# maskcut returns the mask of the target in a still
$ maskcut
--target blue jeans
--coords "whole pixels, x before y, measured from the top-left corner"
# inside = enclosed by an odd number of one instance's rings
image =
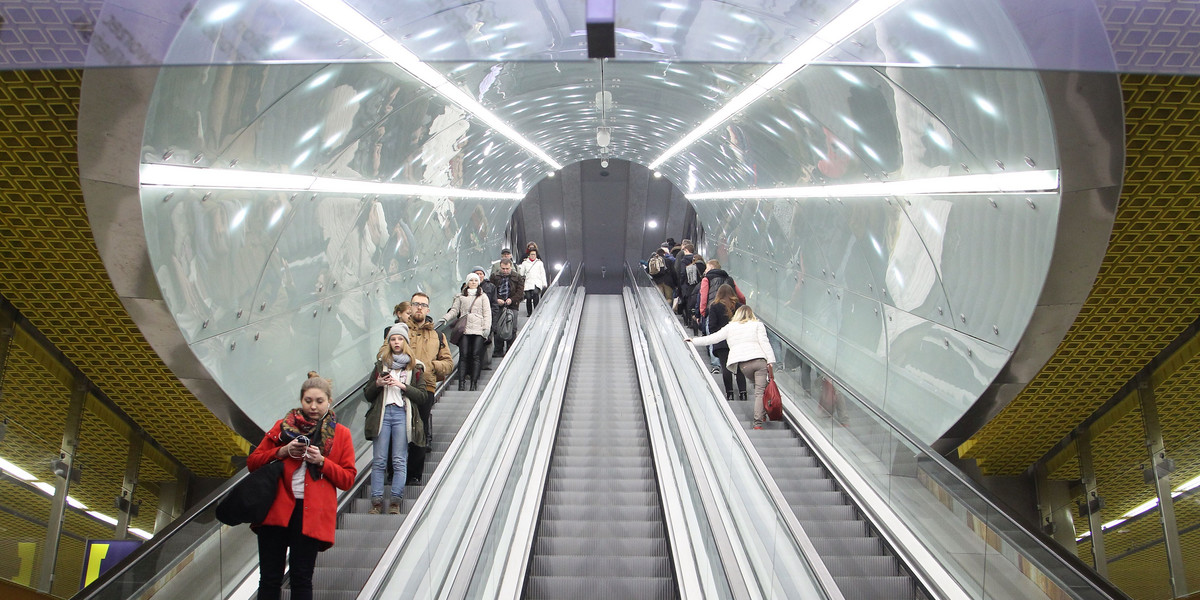
[[[389,456],[389,445],[393,472],[391,487],[392,501],[400,501],[407,479],[408,444],[406,426],[406,413],[404,407],[389,403],[384,409],[382,426],[373,446],[374,452],[371,477],[371,492],[374,499],[382,498],[385,479]]]

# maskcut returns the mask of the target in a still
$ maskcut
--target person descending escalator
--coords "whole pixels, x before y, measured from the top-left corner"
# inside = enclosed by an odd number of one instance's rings
[[[291,599],[308,600],[313,599],[312,582],[317,554],[334,545],[337,517],[337,490],[350,490],[357,475],[351,431],[339,423],[331,408],[333,395],[330,382],[311,371],[300,389],[300,406],[291,410],[270,429],[256,448],[247,458],[247,469],[253,472],[275,461],[283,461],[282,475],[278,481],[273,502],[265,520],[252,526],[258,536],[260,582],[257,596],[258,600],[276,600],[280,598],[286,560],[289,574]]]

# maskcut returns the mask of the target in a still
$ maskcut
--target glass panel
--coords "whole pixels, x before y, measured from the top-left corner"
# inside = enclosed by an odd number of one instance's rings
[[[789,348],[778,356],[783,364],[777,375],[778,385],[803,416],[860,478],[881,498],[890,512],[920,539],[921,545],[942,565],[970,597],[1051,597],[1101,598],[1105,596],[1024,529],[1004,515],[976,487],[926,447],[911,442],[803,353],[786,344]],[[772,331],[771,337],[783,343]]]
[[[532,411],[547,384],[546,373],[534,380],[529,379],[542,355],[557,353],[555,349],[563,337],[563,315],[570,297],[565,292],[546,295],[538,313],[542,317],[532,319],[524,325],[512,351],[507,354],[509,364],[495,374],[489,385],[489,398],[520,398],[520,401],[483,403],[476,419],[466,424],[455,440],[459,450],[438,469],[442,479],[436,487],[426,489],[429,499],[425,511],[409,516],[416,519],[407,538],[393,542],[403,544],[395,561],[386,567],[385,581],[374,592],[376,597],[432,598],[447,590],[449,570],[458,561],[472,531],[469,527],[492,473],[502,467],[498,463],[504,446],[511,437],[523,435],[517,424],[533,425],[533,420],[524,421],[522,416]]]
[[[760,586],[759,592],[768,597],[825,597],[799,542],[793,536],[780,510],[788,508],[776,505],[742,441],[730,428],[739,426],[730,422],[724,413],[728,409],[709,377],[696,377],[699,366],[690,361],[667,360],[661,355],[655,355],[656,365],[650,371],[656,374],[663,389],[679,389],[675,398],[687,400],[678,404],[669,401],[663,403],[668,420],[686,423],[677,428],[694,431],[702,464],[692,467],[703,472],[721,510],[728,511],[727,521],[711,525],[734,536],[732,543],[744,552],[750,571],[741,574],[750,584]],[[648,276],[639,271],[637,275],[642,293],[637,324],[661,346],[666,357],[689,356],[694,348],[685,342],[667,308],[647,288]],[[739,569],[739,565],[724,564],[722,568],[728,571]],[[679,437],[673,443],[683,443]],[[708,519],[717,518],[710,513]]]

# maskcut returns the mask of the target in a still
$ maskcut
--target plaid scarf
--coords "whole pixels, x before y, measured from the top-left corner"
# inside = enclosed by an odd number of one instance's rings
[[[332,444],[337,423],[336,416],[332,410],[328,411],[319,421],[314,422],[307,417],[300,408],[294,408],[286,415],[281,425],[281,431],[280,442],[284,444],[289,443],[301,434],[308,437],[312,445],[318,446],[321,450],[322,455],[327,456]]]

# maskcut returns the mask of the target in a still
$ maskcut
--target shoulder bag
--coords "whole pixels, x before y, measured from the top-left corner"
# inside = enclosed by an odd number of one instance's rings
[[[769,361],[767,365],[768,382],[764,388],[762,400],[765,413],[768,419],[772,421],[778,421],[782,420],[782,407],[781,394],[779,390],[773,374],[773,367]],[[766,358],[766,354],[764,350],[764,359]]]
[[[468,309],[464,312],[460,310],[460,314],[454,323],[452,331],[449,337],[450,342],[456,346],[460,345],[461,340],[466,330],[468,314],[472,311],[475,303],[479,297],[478,291]]]
[[[215,515],[220,522],[231,526],[243,523],[257,524],[265,520],[274,502],[277,491],[277,483],[283,472],[284,462],[276,459],[250,473],[231,488],[216,506]]]

